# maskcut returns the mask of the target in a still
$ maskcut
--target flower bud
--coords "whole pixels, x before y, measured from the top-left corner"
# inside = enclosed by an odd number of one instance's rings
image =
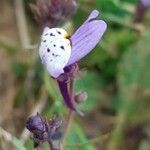
[[[32,116],[27,119],[26,124],[27,129],[31,132],[35,134],[39,134],[44,132],[45,130],[45,125],[43,120],[40,115],[37,114],[36,116]]]
[[[81,92],[81,91],[76,95],[75,96],[75,102],[78,103],[85,102],[87,100],[88,96],[86,92]]]
[[[48,120],[41,118],[43,117],[38,114],[36,116],[32,116],[27,119],[26,124],[27,129],[32,133],[33,133],[34,147],[35,148],[39,146],[41,145],[39,144],[43,144],[42,143],[47,141],[47,142],[55,140],[60,140],[60,139],[62,136],[62,130],[61,132],[62,127],[63,123],[62,125],[62,120],[58,117],[53,117],[51,120],[47,121]]]
[[[61,130],[63,126],[63,124],[62,120],[58,117],[54,117],[49,121],[48,125],[49,123],[49,127],[51,134],[51,138],[54,140],[59,140],[62,136],[62,131]]]

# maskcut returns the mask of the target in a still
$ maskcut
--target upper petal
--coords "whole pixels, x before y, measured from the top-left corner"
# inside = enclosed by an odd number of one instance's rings
[[[84,31],[82,30],[86,29],[85,30],[87,29],[85,28],[83,28],[85,24],[87,24],[89,21],[97,18],[99,14],[99,11],[95,10],[93,10],[84,23],[77,29],[75,33],[72,37],[77,36],[75,35],[80,36]]]
[[[101,39],[107,27],[107,25],[104,21],[100,20],[90,20],[93,19],[99,15],[95,12],[94,12],[89,16],[88,21],[87,21],[75,32],[71,38],[72,45],[72,49],[71,56],[67,65],[70,65],[76,62],[88,54],[97,44]]]
[[[89,15],[87,19],[84,23],[86,23],[90,21],[92,19],[94,19],[98,17],[99,13],[99,11],[97,10],[93,10],[90,15]]]

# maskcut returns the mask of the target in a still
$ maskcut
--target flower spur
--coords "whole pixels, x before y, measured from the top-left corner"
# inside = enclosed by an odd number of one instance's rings
[[[107,27],[106,23],[102,20],[98,20],[97,18],[99,14],[98,10],[93,10],[87,19],[77,30],[70,38],[66,38],[68,35],[66,31],[62,29],[58,28],[54,28],[50,29],[47,27],[45,28],[42,36],[41,43],[39,50],[39,54],[42,62],[48,71],[51,76],[56,79],[57,79],[60,90],[66,104],[70,109],[82,114],[81,112],[76,109],[74,102],[69,94],[68,89],[68,84],[76,69],[75,64],[81,59],[89,53],[91,52],[101,39]],[[64,77],[62,81],[62,78],[60,81],[60,77]]]

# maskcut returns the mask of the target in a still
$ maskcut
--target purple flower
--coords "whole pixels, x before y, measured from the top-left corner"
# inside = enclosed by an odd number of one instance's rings
[[[37,22],[42,28],[46,26],[50,27],[54,27],[61,21],[71,17],[76,11],[77,9],[77,4],[76,0],[36,0],[35,2],[30,4],[30,7],[34,14],[34,16]]]
[[[102,20],[97,20],[96,18],[98,17],[99,13],[96,9],[95,11],[94,9],[88,18],[70,38],[68,40],[68,35],[66,31],[62,29],[58,28],[52,28],[50,29],[46,26],[42,35],[41,42],[39,50],[39,54],[41,58],[42,62],[45,66],[49,73],[52,77],[57,78],[62,74],[64,73],[64,68],[75,63],[91,52],[94,47],[95,47],[102,37],[105,31],[107,26],[105,22]]]
[[[62,136],[62,130],[61,132],[63,125],[63,124],[62,120],[58,117],[54,116],[51,120],[47,120],[45,119],[40,115],[38,114],[34,116],[30,116],[26,121],[26,127],[32,134],[33,132],[34,147],[37,147],[44,142],[46,142],[47,140],[47,142],[55,140],[60,140],[60,139]]]
[[[42,134],[46,129],[44,122],[44,121],[40,115],[38,113],[36,116],[32,116],[27,119],[26,124],[27,129],[31,132],[35,134]]]
[[[150,7],[150,0],[140,0],[142,4],[146,7]]]
[[[77,68],[75,64],[81,59],[92,51],[101,39],[107,27],[106,23],[102,20],[98,20],[97,18],[99,14],[98,10],[93,10],[87,19],[68,40],[68,36],[65,30],[58,28],[54,28],[50,29],[46,27],[43,33],[40,47],[39,52],[43,65],[44,64],[50,75],[58,80],[58,84],[63,97],[66,104],[69,108],[80,113],[81,114],[75,107],[75,105],[71,97],[68,92],[68,80],[73,77],[74,73],[76,72]]]
[[[150,6],[150,0],[139,0],[139,2],[136,9],[134,20],[134,22],[141,22],[143,19],[146,12]]]

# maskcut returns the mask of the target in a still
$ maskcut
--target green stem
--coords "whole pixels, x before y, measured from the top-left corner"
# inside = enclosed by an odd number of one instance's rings
[[[108,146],[108,150],[119,150],[123,148],[124,136],[125,129],[126,129],[129,123],[130,113],[133,103],[128,101],[125,106],[121,109],[118,115],[118,117],[116,121],[116,126],[112,134],[112,136],[110,142]]]
[[[65,147],[72,147],[70,148],[77,147],[75,148],[79,147],[86,146],[84,145],[91,144],[98,143],[98,142],[106,140],[110,137],[110,134],[103,134],[105,135],[101,135],[95,138],[83,143],[78,143],[69,145],[65,145]]]

